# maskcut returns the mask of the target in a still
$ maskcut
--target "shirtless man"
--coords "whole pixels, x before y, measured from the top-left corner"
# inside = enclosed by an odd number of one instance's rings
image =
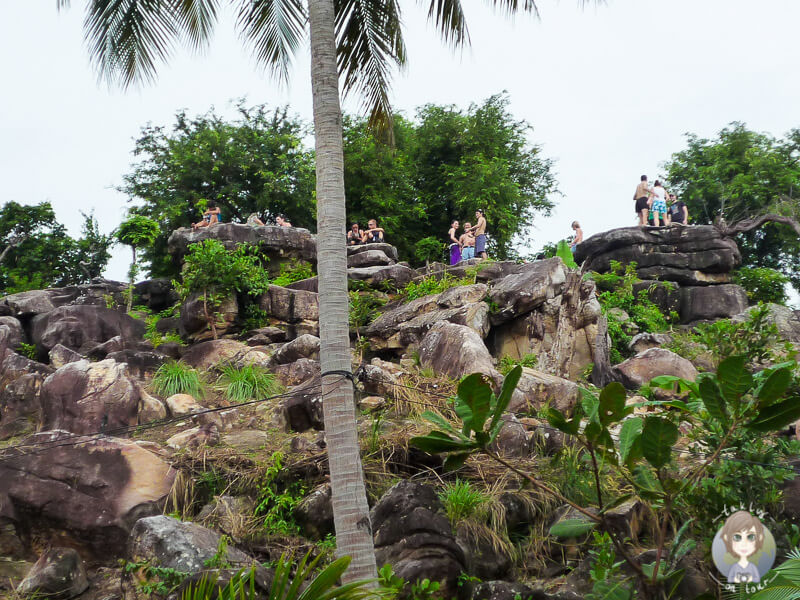
[[[292,225],[288,220],[283,214],[279,214],[276,218],[276,224],[281,227],[292,227]]]
[[[652,193],[648,183],[646,175],[642,175],[640,183],[637,186],[634,195],[636,213],[639,219],[639,225],[644,226],[648,224],[648,214],[649,210],[648,201]]]
[[[203,218],[200,222],[192,224],[193,230],[203,227],[208,227],[219,222],[219,216],[221,212],[214,201],[209,201],[206,209],[203,214]]]
[[[465,233],[460,236],[459,240],[459,244],[461,247],[461,260],[468,260],[475,257],[475,249],[476,239],[472,231],[474,229],[469,222],[465,222]]]
[[[487,259],[486,246],[486,220],[483,213],[483,210],[479,209],[475,212],[476,225],[471,228],[475,237],[475,254],[478,258]]]

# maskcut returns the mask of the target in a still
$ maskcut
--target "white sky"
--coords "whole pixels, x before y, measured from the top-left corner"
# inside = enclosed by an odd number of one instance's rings
[[[634,224],[632,193],[641,173],[656,177],[659,165],[682,146],[685,131],[710,137],[732,120],[744,121],[753,128],[779,135],[800,124],[797,25],[800,21],[800,1],[791,0],[609,0],[605,6],[580,10],[574,1],[539,0],[542,21],[518,17],[514,23],[475,0],[465,0],[473,47],[456,56],[441,44],[415,1],[405,0],[406,38],[409,50],[409,68],[394,81],[394,106],[410,116],[422,103],[454,103],[462,107],[507,89],[514,115],[534,125],[531,141],[542,145],[545,156],[554,158],[561,191],[555,216],[537,221],[531,250],[570,235],[569,222],[579,219],[587,236],[605,229]],[[311,121],[311,101],[307,51],[298,59],[289,88],[279,86],[257,70],[226,17],[219,26],[212,46],[203,57],[179,50],[152,86],[125,92],[99,84],[90,66],[81,28],[85,3],[75,0],[72,9],[58,13],[53,0],[0,0],[0,204],[10,200],[31,204],[48,200],[74,236],[80,231],[80,210],[94,210],[104,232],[116,227],[126,207],[126,198],[114,190],[131,166],[133,141],[145,123],[170,124],[178,108],[197,114],[213,107],[232,115],[230,99],[246,96],[248,103],[289,104],[294,112]],[[119,247],[105,275],[123,280],[127,267],[128,251]],[[348,102],[344,108],[356,111],[358,103]]]

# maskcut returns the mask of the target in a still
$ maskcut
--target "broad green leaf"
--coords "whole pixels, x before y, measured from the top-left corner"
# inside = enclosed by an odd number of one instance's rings
[[[596,420],[599,406],[599,399],[589,390],[585,388],[580,388],[582,409],[588,420]]]
[[[800,397],[795,396],[777,404],[773,404],[761,410],[756,418],[745,426],[753,430],[762,432],[777,431],[800,419]]]
[[[471,453],[467,452],[461,453],[456,453],[448,455],[444,462],[443,466],[445,471],[454,471],[462,467],[465,462]]]
[[[597,441],[601,434],[604,430],[602,426],[597,421],[592,421],[586,425],[583,433],[587,440],[593,443]]]
[[[751,374],[747,369],[747,361],[745,356],[731,356],[720,362],[717,371],[717,378],[723,397],[729,402],[738,403],[741,398],[753,385],[753,378]]]
[[[675,383],[682,379],[676,376],[666,375],[663,375],[652,378],[648,384],[652,387],[657,387],[661,389],[669,390],[673,390],[675,387]]]
[[[570,435],[577,435],[579,423],[572,421],[568,422],[562,413],[556,409],[549,406],[545,415],[550,426]]]
[[[596,525],[594,522],[581,519],[568,519],[555,523],[549,530],[550,535],[563,539],[580,537],[588,533],[594,529]]]
[[[785,394],[792,380],[792,376],[791,371],[787,368],[782,368],[773,371],[761,384],[756,391],[756,395],[759,407],[765,407],[773,403]]]
[[[429,411],[425,411],[419,416],[439,427],[446,432],[453,435],[458,435],[457,430],[444,418],[439,414]]]
[[[677,440],[679,436],[679,432],[677,426],[670,421],[661,417],[653,416],[649,416],[645,420],[643,425],[641,439],[643,456],[652,466],[658,469],[666,465],[670,459],[673,445]]]
[[[457,393],[458,399],[463,401],[469,409],[471,414],[467,415],[466,411],[464,411],[464,420],[465,428],[468,424],[470,429],[476,431],[482,431],[491,406],[492,389],[487,376],[479,373],[475,373],[466,377],[460,382]]]
[[[717,420],[725,426],[728,421],[728,416],[726,408],[726,403],[716,382],[713,377],[703,377],[700,382],[698,388],[705,407],[711,417]]]
[[[623,463],[627,463],[633,449],[637,442],[640,440],[643,424],[641,417],[633,417],[624,421],[621,428],[619,438],[619,449],[620,457]]]
[[[409,441],[410,444],[428,453],[433,454],[444,452],[459,451],[465,451],[474,448],[475,444],[454,440],[445,435],[441,436],[434,435],[442,432],[433,432],[425,436],[420,436],[412,437]]]
[[[600,422],[605,425],[618,421],[624,416],[626,396],[625,388],[619,382],[612,382],[604,387],[600,393],[598,413]]]
[[[639,465],[633,469],[634,476],[633,480],[637,487],[637,493],[643,498],[651,500],[656,500],[664,495],[663,489],[659,482],[655,477],[651,469],[644,465]]]
[[[601,509],[600,514],[603,514],[620,506],[629,500],[633,497],[633,493],[628,493],[619,496],[613,500],[608,503]]]
[[[616,581],[599,581],[595,582],[592,588],[592,593],[591,597],[596,600],[630,600],[632,597],[630,586],[632,585],[630,581],[626,580]]]
[[[494,432],[500,423],[500,419],[511,401],[512,396],[521,377],[522,373],[522,367],[517,365],[505,376],[500,394],[498,398],[493,411],[492,420],[490,427],[490,431]]]
[[[750,600],[797,600],[800,596],[800,582],[796,582],[781,576],[773,577],[779,569],[773,569],[764,575],[764,580],[769,582],[766,588],[755,593]]]

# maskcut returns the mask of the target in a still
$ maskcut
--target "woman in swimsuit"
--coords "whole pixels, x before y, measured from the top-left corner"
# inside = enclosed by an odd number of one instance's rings
[[[461,259],[461,248],[459,240],[456,236],[459,226],[459,220],[455,220],[451,223],[451,227],[448,232],[450,253],[450,265],[456,265]]]
[[[666,205],[666,191],[659,181],[655,181],[654,187],[652,191],[651,208],[651,213],[653,217],[654,226],[659,226],[660,222],[666,225],[667,206]]]

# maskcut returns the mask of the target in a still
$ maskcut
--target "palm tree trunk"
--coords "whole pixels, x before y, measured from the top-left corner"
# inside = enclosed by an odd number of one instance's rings
[[[130,268],[129,279],[129,283],[127,303],[127,312],[130,313],[132,309],[132,305],[134,285],[134,281],[136,273],[136,263],[137,259],[136,254],[136,247],[132,245],[132,263]]]
[[[317,226],[317,264],[319,281],[320,341],[321,372],[341,371],[352,372],[351,364],[348,313],[345,207],[343,164],[342,120],[339,94],[334,27],[334,0],[308,0],[311,38],[311,71],[316,154]],[[373,541],[357,435],[352,381],[341,375],[325,375],[322,380],[325,431],[331,480],[333,509],[338,556],[351,556],[352,561],[343,578],[345,582],[375,577],[377,573]]]

